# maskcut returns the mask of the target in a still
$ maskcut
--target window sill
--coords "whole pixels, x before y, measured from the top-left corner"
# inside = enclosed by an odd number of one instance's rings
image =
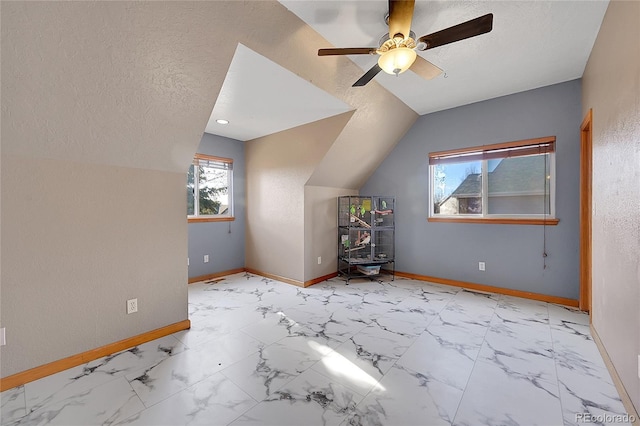
[[[234,221],[236,217],[188,217],[188,223],[214,222],[223,222]]]
[[[543,225],[554,226],[559,223],[559,219],[555,218],[550,218],[546,219],[542,218],[479,218],[463,217],[459,218],[447,217],[429,217],[428,222],[459,223],[473,223],[496,224],[523,225]]]

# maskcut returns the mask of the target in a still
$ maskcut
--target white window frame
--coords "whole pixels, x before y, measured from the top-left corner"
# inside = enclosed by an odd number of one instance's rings
[[[194,157],[192,164],[194,167],[194,215],[187,215],[188,222],[219,221],[223,221],[234,220],[233,174],[233,159],[202,154],[197,153]],[[216,168],[228,171],[227,177],[228,193],[228,198],[229,204],[226,212],[221,214],[207,215],[203,215],[199,214],[199,195],[200,188],[199,175],[196,168],[200,166]]]
[[[558,223],[556,216],[556,181],[555,136],[476,147],[429,153],[429,203],[428,220],[435,222],[439,221],[446,222],[482,222],[535,224],[554,225]],[[528,155],[548,153],[549,163],[549,213],[537,214],[488,214],[488,158],[509,158],[509,150],[525,152],[532,152]],[[437,163],[443,159],[448,159],[454,162],[456,157],[462,162],[472,160],[481,161],[482,188],[481,192],[482,214],[458,214],[454,215],[436,214],[434,210],[435,178],[434,174]],[[536,148],[540,152],[533,152]],[[501,152],[508,154],[501,156]]]

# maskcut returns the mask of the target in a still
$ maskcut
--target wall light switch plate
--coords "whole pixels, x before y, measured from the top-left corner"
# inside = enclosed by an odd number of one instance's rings
[[[6,345],[6,337],[5,328],[3,327],[1,328],[0,329],[0,346],[2,346]]]

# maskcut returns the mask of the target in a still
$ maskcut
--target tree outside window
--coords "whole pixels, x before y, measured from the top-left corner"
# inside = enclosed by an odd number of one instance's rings
[[[197,154],[187,174],[187,213],[190,218],[207,217],[232,217],[232,180],[233,160],[224,158],[207,156],[201,154]]]

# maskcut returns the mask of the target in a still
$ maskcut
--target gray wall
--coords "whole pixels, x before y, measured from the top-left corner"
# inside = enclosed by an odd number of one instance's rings
[[[243,268],[245,264],[244,250],[245,240],[245,208],[246,204],[245,187],[245,171],[244,142],[216,135],[204,133],[197,152],[204,154],[234,159],[233,181],[234,221],[228,222],[212,222],[190,223],[188,227],[188,247],[189,265],[188,272],[189,278],[197,277],[238,268]],[[204,263],[204,254],[209,254],[209,263]]]
[[[577,299],[579,291],[579,126],[581,122],[581,80],[575,80],[426,115],[420,118],[360,190],[361,194],[396,195],[396,269],[400,271]],[[517,225],[438,223],[428,223],[428,152],[526,139],[553,135],[557,136],[556,159],[556,215],[561,221],[555,226]],[[547,268],[543,268],[543,241],[546,232]],[[486,272],[478,271],[478,261],[486,261]]]

